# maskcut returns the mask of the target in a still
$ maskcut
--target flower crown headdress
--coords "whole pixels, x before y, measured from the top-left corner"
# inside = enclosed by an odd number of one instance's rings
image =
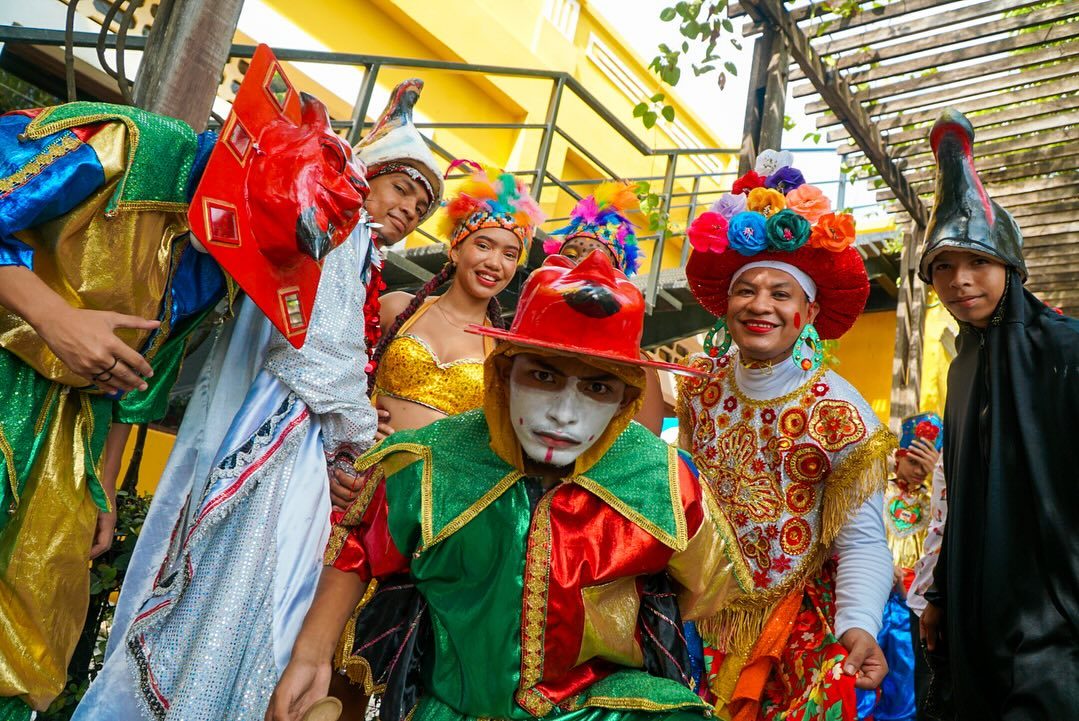
[[[520,240],[522,247],[519,263],[524,263],[527,258],[536,227],[543,222],[545,215],[529,192],[528,186],[512,174],[496,168],[484,166],[469,160],[455,160],[447,171],[446,176],[459,166],[469,167],[473,173],[459,184],[453,197],[445,203],[438,228],[439,234],[447,240],[452,249],[470,234],[483,228],[497,227],[509,230]]]

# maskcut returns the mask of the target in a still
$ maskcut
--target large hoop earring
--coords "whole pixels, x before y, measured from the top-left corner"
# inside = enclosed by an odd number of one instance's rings
[[[806,372],[818,370],[823,361],[823,349],[820,337],[814,325],[810,323],[805,325],[797,339],[791,356],[794,363],[801,369]]]
[[[713,358],[718,357],[727,353],[732,343],[732,338],[730,334],[724,317],[719,317],[715,324],[708,331],[705,336],[703,346],[707,355]]]

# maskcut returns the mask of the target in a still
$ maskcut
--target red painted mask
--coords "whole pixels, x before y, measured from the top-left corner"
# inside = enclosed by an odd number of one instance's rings
[[[268,47],[260,45],[254,56],[189,209],[190,230],[295,347],[300,347],[305,337],[325,255],[344,242],[360,218],[362,206],[369,191],[364,174],[347,143],[333,133],[326,107],[312,96],[296,92]]]

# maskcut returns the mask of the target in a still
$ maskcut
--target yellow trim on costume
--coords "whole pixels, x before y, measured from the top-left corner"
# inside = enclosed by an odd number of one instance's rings
[[[448,523],[434,536],[430,542],[425,544],[418,552],[422,552],[434,545],[444,540],[467,524],[525,475],[515,470],[505,476],[494,486],[485,493],[476,501]],[[427,533],[425,528],[424,532],[425,538]],[[427,496],[425,487],[425,501]]]
[[[334,655],[333,664],[335,670],[344,673],[351,683],[362,687],[364,695],[370,696],[383,693],[386,689],[386,684],[376,685],[373,680],[373,673],[367,660],[361,655],[351,655],[355,641],[355,626],[361,610],[369,603],[376,593],[378,586],[377,580],[372,580],[368,585],[363,596],[354,610],[347,623]]]
[[[75,135],[65,135],[57,141],[49,144],[23,166],[10,175],[0,179],[0,195],[6,195],[35,177],[55,161],[78,148],[83,143]]]
[[[785,395],[777,398],[762,400],[755,400],[745,395],[740,389],[737,382],[733,377],[730,385],[732,393],[739,402],[757,409],[770,408],[778,408],[794,401],[805,395],[808,389],[820,381],[829,369],[826,365],[822,364],[810,378],[796,389]],[[731,365],[724,372],[734,373],[733,363],[740,362],[732,357]]]
[[[133,166],[140,139],[140,131],[133,119],[119,114],[101,113],[75,117],[47,124],[47,118],[61,106],[56,106],[47,109],[31,120],[24,130],[23,137],[33,140],[39,139],[63,130],[100,122],[123,122],[128,131],[129,147],[126,168]],[[114,197],[118,199],[115,209],[105,215],[110,216],[121,210],[178,212],[187,213],[188,203],[138,200],[134,201],[123,201],[123,191],[128,175],[124,173]]]
[[[59,389],[59,383],[53,382],[50,386],[43,401],[42,406],[35,424],[34,435],[37,436],[44,431],[48,416]]]
[[[669,491],[675,522],[675,536],[671,535],[657,526],[646,517],[631,507],[593,479],[583,475],[573,476],[569,480],[587,489],[636,525],[640,527],[666,546],[676,551],[684,551],[688,543],[687,525],[680,490],[677,449],[670,445],[668,449],[668,477]]]
[[[590,696],[579,705],[574,704],[574,710],[587,707],[602,708],[617,710],[634,710],[658,712],[665,711],[693,708],[684,703],[677,703],[663,704],[646,698]],[[699,708],[704,708],[708,705],[702,700]]]
[[[14,460],[14,451],[3,431],[3,427],[0,425],[0,452],[3,456],[7,469],[12,496],[12,508],[17,507],[19,502],[18,481],[17,471]],[[4,510],[0,508],[0,513]]]
[[[522,602],[524,613],[521,630],[521,669],[519,687],[514,697],[522,707],[537,717],[547,715],[555,705],[534,688],[542,680],[544,663],[544,638],[549,580],[551,544],[550,508],[557,485],[545,494],[537,504],[528,538]]]

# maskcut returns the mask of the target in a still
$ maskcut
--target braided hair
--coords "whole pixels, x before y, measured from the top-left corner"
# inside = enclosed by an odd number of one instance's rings
[[[368,377],[368,394],[372,394],[374,387],[374,377],[382,357],[386,350],[396,337],[400,329],[415,313],[433,292],[452,280],[458,268],[453,261],[447,261],[445,265],[420,288],[406,307],[382,334],[370,357]],[[491,296],[487,308],[487,318],[495,328],[506,328],[502,315],[502,308],[496,296]]]

